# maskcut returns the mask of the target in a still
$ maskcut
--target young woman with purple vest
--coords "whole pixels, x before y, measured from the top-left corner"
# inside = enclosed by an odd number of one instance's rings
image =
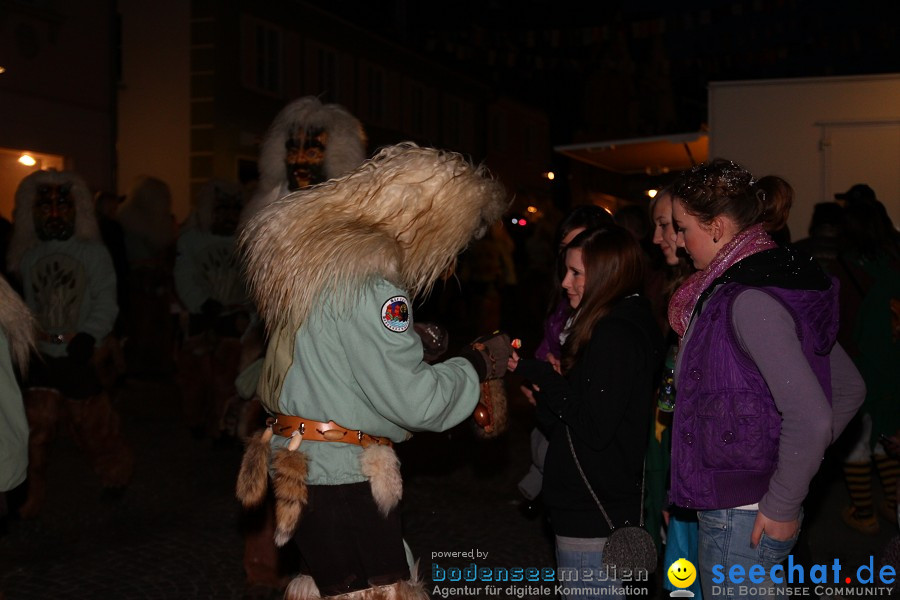
[[[858,410],[865,395],[865,385],[849,357],[836,341],[838,306],[836,287],[812,259],[777,246],[765,230],[776,230],[785,222],[794,192],[782,178],[771,176],[756,181],[743,166],[719,158],[685,172],[673,186],[673,216],[678,229],[677,244],[685,249],[698,270],[674,294],[669,305],[669,321],[682,340],[674,372],[678,400],[673,422],[670,500],[676,505],[699,510],[699,572],[705,599],[756,597],[779,585],[769,577],[772,567],[786,558],[796,542],[802,518],[802,504],[826,450]],[[746,574],[754,564],[763,566],[766,576],[761,584],[745,578],[740,585],[728,585],[713,591],[712,568],[742,565]]]
[[[566,247],[566,273],[562,283],[573,312],[565,327],[559,374],[548,361],[520,358],[515,353],[507,365],[534,384],[538,425],[549,439],[543,475],[542,494],[556,538],[557,567],[577,574],[562,595],[569,600],[577,598],[624,598],[625,588],[620,575],[603,567],[603,550],[611,530],[592,494],[596,496],[615,528],[641,523],[644,456],[647,448],[653,400],[652,395],[662,357],[663,341],[648,301],[641,296],[643,263],[642,250],[631,234],[617,225],[606,225],[580,232]]]

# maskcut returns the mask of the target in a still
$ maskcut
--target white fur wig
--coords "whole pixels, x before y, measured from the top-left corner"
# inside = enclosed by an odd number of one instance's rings
[[[20,182],[15,195],[14,225],[7,256],[7,264],[9,272],[18,272],[23,255],[31,247],[40,242],[35,229],[33,209],[38,186],[46,184],[55,185],[71,184],[71,195],[75,202],[76,216],[74,237],[83,240],[101,240],[95,214],[92,195],[83,179],[74,172],[51,170],[34,171]]]
[[[286,326],[292,331],[304,321],[321,292],[337,293],[346,305],[367,278],[379,274],[415,296],[428,292],[435,281],[453,265],[457,255],[473,237],[483,235],[489,225],[500,217],[508,205],[505,189],[481,168],[473,166],[459,154],[405,143],[384,148],[349,175],[292,193],[266,207],[249,222],[242,233],[240,243],[253,296],[270,332]]]
[[[30,311],[21,298],[10,286],[4,277],[0,275],[0,328],[7,338],[13,363],[24,376],[26,372],[31,352],[34,348],[35,328],[35,321]]]
[[[307,96],[289,103],[275,118],[262,143],[259,162],[260,178],[258,193],[264,193],[280,187],[285,183],[285,145],[289,137],[294,135],[298,129],[322,129],[328,133],[324,162],[325,175],[330,179],[341,176],[358,166],[365,158],[366,137],[360,121],[339,104],[322,104],[315,96]]]
[[[167,183],[155,177],[143,176],[137,179],[117,213],[117,219],[127,233],[144,240],[157,251],[164,249],[174,242],[175,228],[172,222],[172,205],[170,188]]]
[[[215,205],[216,189],[230,196],[242,196],[242,188],[236,183],[221,179],[210,179],[199,191],[194,205],[190,214],[184,223],[183,229],[195,229],[201,231],[209,231],[212,226]]]

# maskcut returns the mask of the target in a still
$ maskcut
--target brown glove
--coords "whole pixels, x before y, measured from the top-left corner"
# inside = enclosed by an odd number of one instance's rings
[[[507,363],[512,353],[509,336],[505,333],[497,332],[491,335],[479,337],[459,354],[470,361],[478,374],[480,382],[494,379],[498,379],[504,376],[507,370]]]

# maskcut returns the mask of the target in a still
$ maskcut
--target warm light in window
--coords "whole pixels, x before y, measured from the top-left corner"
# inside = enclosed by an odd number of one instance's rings
[[[17,160],[20,164],[31,167],[35,165],[37,161],[29,154],[24,154]]]
[[[651,198],[655,198],[659,190],[655,189],[649,189],[647,190],[646,191],[646,195]]]
[[[0,74],[2,74],[6,72],[6,68],[2,66],[0,66]]]

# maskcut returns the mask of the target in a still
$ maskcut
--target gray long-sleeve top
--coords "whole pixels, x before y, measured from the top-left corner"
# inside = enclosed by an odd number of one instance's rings
[[[771,391],[776,406],[782,417],[777,468],[770,481],[768,490],[759,503],[759,508],[765,516],[777,521],[788,521],[798,518],[802,503],[808,492],[810,482],[818,470],[827,448],[841,433],[860,407],[865,397],[865,385],[853,362],[837,342],[830,353],[832,398],[831,405],[803,353],[794,320],[784,306],[765,292],[749,288],[737,296],[732,307],[732,324],[738,343],[756,365]],[[682,341],[683,346],[688,343],[692,330],[690,326]],[[675,371],[677,376],[680,369],[680,355]]]

